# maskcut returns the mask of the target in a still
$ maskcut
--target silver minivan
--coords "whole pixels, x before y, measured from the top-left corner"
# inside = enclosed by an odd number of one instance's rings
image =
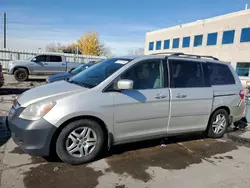
[[[11,130],[13,139],[23,150],[32,155],[48,156],[55,152],[63,162],[73,164],[80,164],[94,160],[102,151],[115,145],[193,132],[202,131],[207,133],[208,137],[215,138],[222,137],[226,131],[228,126],[245,116],[245,105],[244,94],[240,80],[230,64],[209,56],[201,56],[178,53],[150,55],[128,57],[118,57],[108,59],[91,67],[67,81],[61,81],[45,85],[26,91],[17,99],[10,110],[7,123]]]

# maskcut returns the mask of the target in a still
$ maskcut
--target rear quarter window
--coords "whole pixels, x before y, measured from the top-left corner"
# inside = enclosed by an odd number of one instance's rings
[[[211,85],[226,85],[235,84],[235,80],[231,71],[228,66],[229,65],[224,64],[214,63],[207,63],[208,73],[208,77],[209,75]]]
[[[62,62],[62,57],[60,56],[49,56],[49,61],[52,62]]]

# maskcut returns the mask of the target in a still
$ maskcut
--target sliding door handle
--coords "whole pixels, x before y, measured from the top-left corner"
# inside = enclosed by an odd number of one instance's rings
[[[178,93],[176,96],[176,98],[186,98],[187,96],[187,95],[182,93]]]

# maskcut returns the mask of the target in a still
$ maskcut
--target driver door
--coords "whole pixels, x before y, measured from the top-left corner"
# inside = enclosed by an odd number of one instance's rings
[[[114,138],[116,142],[123,142],[127,140],[136,139],[144,139],[151,136],[155,136],[162,135],[166,134],[169,116],[169,90],[167,87],[167,76],[164,76],[163,60],[159,59],[152,59],[150,60],[142,61],[133,66],[123,73],[120,79],[129,79],[133,81],[134,85],[132,90],[125,90],[118,92],[114,92]]]
[[[48,69],[47,56],[45,55],[40,55],[36,56],[32,61],[31,64],[32,68],[31,66],[32,73],[36,74],[37,75],[46,75],[48,71]]]

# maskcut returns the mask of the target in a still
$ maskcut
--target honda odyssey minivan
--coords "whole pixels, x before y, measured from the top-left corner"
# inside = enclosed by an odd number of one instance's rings
[[[150,55],[128,57],[119,57],[107,59],[95,65],[66,81],[61,81],[45,85],[26,91],[16,100],[11,109],[7,121],[12,133],[12,138],[23,150],[32,155],[48,156],[55,151],[62,161],[72,164],[81,164],[94,160],[102,151],[115,145],[193,132],[202,131],[212,138],[222,137],[226,131],[228,126],[245,116],[245,105],[244,94],[240,80],[230,64],[209,56],[201,56],[178,53]]]

